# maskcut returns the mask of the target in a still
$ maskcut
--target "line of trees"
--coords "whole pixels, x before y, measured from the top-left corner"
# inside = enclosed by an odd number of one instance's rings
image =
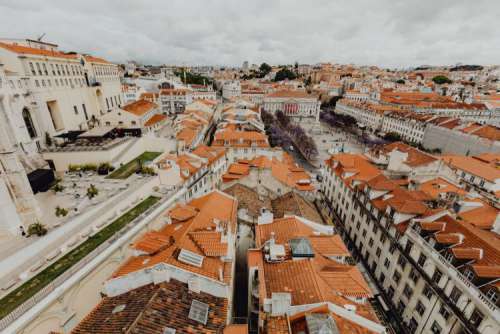
[[[265,125],[266,131],[272,146],[280,146],[284,148],[288,148],[293,145],[294,145],[301,151],[305,158],[310,160],[316,158],[318,151],[314,141],[304,130],[300,125],[292,122],[290,118],[281,111],[276,111],[276,117],[264,110],[261,113],[261,117]]]
[[[333,112],[334,111],[321,111],[320,114],[320,120],[324,122],[330,126],[333,127],[349,128],[354,127],[358,124],[355,118],[351,116]]]

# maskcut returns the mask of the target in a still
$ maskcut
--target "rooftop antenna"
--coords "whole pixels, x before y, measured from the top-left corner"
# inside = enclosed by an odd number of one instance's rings
[[[46,33],[42,33],[42,35],[40,35],[37,39],[37,41],[41,42],[43,37],[47,34]]]

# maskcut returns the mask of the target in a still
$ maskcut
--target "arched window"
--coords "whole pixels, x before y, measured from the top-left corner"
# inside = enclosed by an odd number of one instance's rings
[[[26,108],[24,108],[22,112],[22,115],[28,132],[31,138],[33,138],[37,137],[36,129],[35,129],[29,110]]]

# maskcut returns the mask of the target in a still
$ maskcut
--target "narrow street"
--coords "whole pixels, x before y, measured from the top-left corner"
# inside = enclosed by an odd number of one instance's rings
[[[234,323],[249,323],[248,314],[248,281],[247,258],[247,249],[254,247],[254,234],[250,226],[249,226],[244,223],[239,223],[238,227],[236,249],[236,259],[235,274],[233,314],[234,319]]]

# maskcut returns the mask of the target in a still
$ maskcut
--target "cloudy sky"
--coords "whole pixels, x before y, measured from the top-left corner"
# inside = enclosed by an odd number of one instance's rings
[[[23,38],[35,38],[46,32],[44,40],[59,44],[61,49],[91,53],[118,62],[134,59],[146,63],[239,65],[245,60],[254,63],[268,62],[273,64],[330,61],[341,63],[370,64],[392,67],[401,66],[466,63],[483,64],[500,64],[500,0],[254,0],[250,1],[228,0],[87,0],[83,1],[63,0],[0,0],[0,37]]]

